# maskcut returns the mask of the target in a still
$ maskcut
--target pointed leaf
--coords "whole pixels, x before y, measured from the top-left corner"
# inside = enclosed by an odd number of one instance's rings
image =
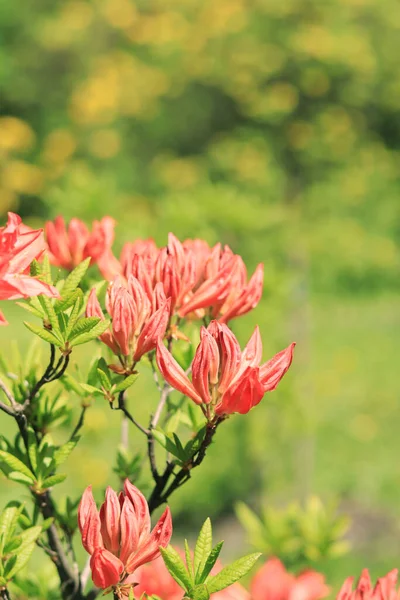
[[[73,450],[81,437],[77,436],[79,437],[75,437],[59,448],[54,452],[53,459],[53,465],[57,466],[61,465],[66,460]]]
[[[46,489],[63,482],[66,479],[67,475],[65,474],[57,474],[47,478],[43,481],[41,485],[41,489]]]
[[[212,550],[212,529],[211,520],[207,518],[202,527],[197,540],[194,553],[194,561],[195,577],[197,580],[197,576],[203,569],[206,561]]]
[[[51,344],[58,346],[62,346],[64,342],[59,340],[57,336],[52,332],[39,326],[26,322],[23,324],[33,333],[38,336],[45,341]]]
[[[7,579],[9,580],[13,578],[17,572],[19,572],[28,562],[35,547],[35,543],[33,542],[26,545],[20,553],[18,553],[16,562],[12,569],[7,573]]]
[[[160,551],[166,567],[172,576],[175,580],[185,591],[189,592],[193,586],[191,578],[185,567],[184,563],[176,550],[172,546],[168,546],[168,548],[164,548],[160,547]]]
[[[137,378],[138,378],[138,374],[131,374],[118,384],[113,392],[118,393],[124,391],[134,384]]]
[[[62,298],[69,295],[70,293],[75,291],[84,276],[85,275],[90,263],[91,258],[87,258],[70,273],[64,283],[61,293]]]
[[[230,565],[223,568],[217,575],[209,577],[207,584],[207,588],[211,594],[222,590],[228,587],[240,579],[250,571],[258,559],[261,555],[261,553],[253,553],[237,560]]]
[[[206,561],[203,570],[197,574],[196,580],[196,584],[200,584],[205,582],[207,578],[215,564],[219,556],[221,549],[223,545],[223,541],[221,541],[213,548]]]
[[[91,330],[76,336],[71,342],[71,346],[76,346],[93,340],[97,338],[105,332],[109,328],[110,324],[110,320],[102,320],[98,319],[98,322],[90,329]],[[90,319],[94,319],[96,317],[89,317]]]
[[[27,477],[33,482],[35,478],[34,474],[30,470],[25,464],[13,455],[7,452],[0,450],[0,461],[4,462],[6,465],[14,471],[21,473]]]

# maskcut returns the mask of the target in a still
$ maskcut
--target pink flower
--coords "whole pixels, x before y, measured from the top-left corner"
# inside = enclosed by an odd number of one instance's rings
[[[204,248],[199,244],[190,247],[196,248],[200,261],[204,266],[204,272],[202,276],[203,283],[196,289],[179,310],[179,315],[183,317],[194,310],[201,308],[209,307],[211,316],[225,323],[234,318],[245,314],[257,306],[262,296],[263,282],[263,265],[259,264],[251,279],[247,282],[247,270],[241,257],[233,253],[229,246],[222,248],[219,243],[210,251],[206,261]]]
[[[91,556],[92,579],[95,585],[104,589],[124,582],[126,576],[133,573],[138,567],[159,557],[159,546],[167,547],[172,534],[172,523],[170,511],[168,506],[152,531],[148,506],[146,500],[140,491],[127,480],[125,480],[124,491],[118,495],[109,486],[106,491],[105,501],[98,512],[92,493],[90,485],[84,492],[78,510],[78,523],[82,538],[82,543],[85,549]]]
[[[297,577],[287,572],[284,566],[278,558],[272,558],[267,561],[255,575],[252,580],[251,585],[251,596],[252,600],[318,600],[328,595],[329,589],[325,582],[324,576],[316,571],[309,570],[302,573]]]
[[[201,339],[192,363],[192,382],[165,347],[160,339],[157,344],[157,364],[165,380],[173,387],[189,397],[196,403],[208,405],[209,415],[226,415],[236,412],[243,414],[259,403],[266,392],[274,390],[290,366],[293,357],[294,343],[265,363],[259,366],[262,354],[262,344],[258,326],[242,353],[238,341],[228,326],[213,320],[207,328],[201,327]]]
[[[392,570],[385,576],[378,579],[376,585],[372,587],[370,576],[368,570],[364,569],[356,586],[356,590],[353,590],[353,578],[351,577],[347,578],[337,596],[337,600],[397,600],[400,595],[399,590],[396,589],[398,570],[396,569]]]
[[[187,239],[182,243],[170,232],[167,247],[158,249],[153,239],[141,240],[124,245],[119,262],[111,253],[107,253],[99,264],[100,270],[105,278],[111,280],[119,274],[127,278],[131,275],[137,278],[150,298],[156,285],[161,282],[166,296],[171,298],[171,315],[177,313],[180,317],[201,318],[206,314],[225,322],[247,313],[258,304],[261,297],[263,285],[263,266],[260,264],[248,282],[247,273],[242,257],[234,254],[228,246],[222,247],[218,244],[211,248],[206,241],[198,239]]]
[[[156,286],[150,301],[143,287],[137,279],[130,275],[126,286],[122,279],[118,277],[111,283],[107,291],[106,300],[107,311],[112,318],[111,330],[101,334],[100,339],[117,355],[131,358],[133,362],[137,362],[145,354],[156,347],[156,341],[164,336],[169,321],[170,305],[170,300],[165,297],[163,290]],[[103,320],[105,319],[96,295],[96,291],[94,287],[90,293],[86,311],[86,317],[96,316]]]
[[[43,253],[46,247],[42,230],[32,230],[23,225],[19,216],[10,212],[8,216],[8,221],[5,227],[0,228],[0,300],[26,298],[42,294],[54,298],[60,298],[59,293],[56,288],[37,279],[29,276],[28,272],[30,264]],[[0,310],[0,325],[8,324]]]
[[[93,222],[92,233],[82,221],[76,218],[71,219],[67,230],[65,222],[62,216],[58,216],[55,220],[46,222],[45,227],[47,241],[50,257],[52,264],[65,268],[67,270],[72,270],[86,258],[91,257],[91,264],[98,262],[107,262],[107,257],[111,256],[111,248],[114,237],[114,228],[115,222],[112,218],[107,216],[98,221]]]

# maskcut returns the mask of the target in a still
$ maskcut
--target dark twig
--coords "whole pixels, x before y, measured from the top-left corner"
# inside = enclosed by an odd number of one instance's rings
[[[9,593],[7,589],[8,588],[4,588],[0,590],[0,598],[3,600],[11,600],[10,594]]]
[[[71,441],[78,433],[83,426],[84,424],[85,414],[88,407],[87,406],[83,406],[80,415],[80,417],[70,437]]]
[[[200,465],[206,456],[206,452],[212,441],[218,426],[223,420],[223,418],[218,417],[207,424],[205,436],[201,445],[188,464],[184,465],[176,474],[173,473],[174,463],[168,463],[163,474],[158,476],[158,480],[154,488],[148,501],[150,513],[167,501],[173,492],[175,491],[190,479],[192,469]],[[174,475],[174,479],[167,488],[171,474]]]
[[[117,410],[121,410],[126,417],[143,433],[147,436],[148,436],[148,430],[143,427],[140,423],[138,423],[128,410],[126,407],[125,402],[124,392],[120,392],[118,398],[118,405]],[[111,406],[110,404],[111,408],[114,408]]]

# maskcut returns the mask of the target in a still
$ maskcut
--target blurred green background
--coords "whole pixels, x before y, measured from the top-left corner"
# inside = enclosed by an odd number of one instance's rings
[[[90,221],[110,213],[117,221],[117,250],[125,240],[151,236],[164,245],[169,230],[179,237],[204,237],[210,244],[220,240],[242,255],[250,271],[262,260],[266,269],[264,298],[256,310],[231,325],[244,344],[256,323],[260,323],[266,359],[295,339],[298,343],[294,365],[274,395],[270,393],[251,415],[229,419],[209,453],[209,459],[170,503],[182,526],[197,529],[207,514],[213,515],[233,548],[242,535],[233,515],[235,501],[244,500],[256,508],[263,501],[275,507],[316,494],[326,501],[336,499],[353,520],[349,536],[353,549],[349,556],[322,565],[333,584],[369,565],[374,576],[398,565],[400,545],[399,381],[398,377],[400,197],[399,159],[400,135],[400,13],[397,0],[58,0],[37,0],[22,7],[0,0],[0,113],[0,211],[15,210],[33,227],[58,214]],[[86,426],[89,445],[76,451],[70,484],[80,492],[90,479],[99,490],[113,478],[109,459],[118,437],[119,424],[99,402],[90,412]],[[156,398],[150,376],[143,375],[134,398],[143,416]],[[2,349],[8,352],[12,328],[0,330]],[[11,321],[18,322],[22,314],[8,303],[4,308]],[[13,494],[18,486],[1,480],[2,492]],[[30,337],[17,323],[21,344]]]

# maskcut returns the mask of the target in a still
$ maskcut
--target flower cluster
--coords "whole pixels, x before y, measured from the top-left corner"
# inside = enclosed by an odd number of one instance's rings
[[[124,245],[119,262],[111,253],[106,253],[99,266],[104,277],[110,281],[119,274],[128,279],[131,274],[140,282],[150,299],[157,284],[162,283],[166,297],[171,298],[171,313],[183,317],[202,318],[205,314],[226,323],[233,318],[246,314],[258,304],[262,295],[263,279],[263,265],[259,264],[249,280],[243,259],[228,247],[217,244],[212,248],[203,240],[197,239],[180,242],[173,234],[169,234],[167,246],[158,249],[153,240],[141,240]]]
[[[0,228],[0,300],[26,298],[42,294],[54,298],[59,298],[59,293],[55,287],[37,279],[29,276],[29,267],[33,260],[39,258],[45,250],[46,246],[42,229],[33,230],[23,225],[20,216],[10,212],[8,216],[8,221],[6,226]],[[8,324],[0,310],[0,325]]]
[[[238,341],[230,329],[223,323],[212,321],[207,328],[201,327],[201,339],[192,364],[192,382],[160,340],[157,345],[157,364],[165,380],[173,387],[189,397],[197,404],[205,406],[208,417],[226,415],[236,412],[243,414],[259,403],[266,392],[274,390],[290,366],[293,357],[294,343],[260,366],[259,364],[262,356],[262,345],[260,333],[257,327],[242,353]]]
[[[386,575],[378,579],[376,585],[372,586],[371,580],[368,570],[364,568],[354,591],[353,589],[353,577],[347,578],[340,590],[337,596],[337,600],[397,600],[400,594],[396,587],[397,583],[398,571],[397,569],[392,570]]]
[[[160,555],[159,547],[167,547],[172,534],[172,523],[170,511],[168,506],[154,528],[150,532],[150,516],[147,502],[141,492],[126,479],[123,492],[118,495],[108,486],[106,493],[105,501],[98,512],[92,493],[90,485],[84,493],[78,511],[78,521],[84,547],[91,556],[90,563],[93,581],[96,586],[105,589],[119,584],[124,587],[130,587],[130,582],[126,580],[128,575],[133,573],[139,566],[156,559]]]

